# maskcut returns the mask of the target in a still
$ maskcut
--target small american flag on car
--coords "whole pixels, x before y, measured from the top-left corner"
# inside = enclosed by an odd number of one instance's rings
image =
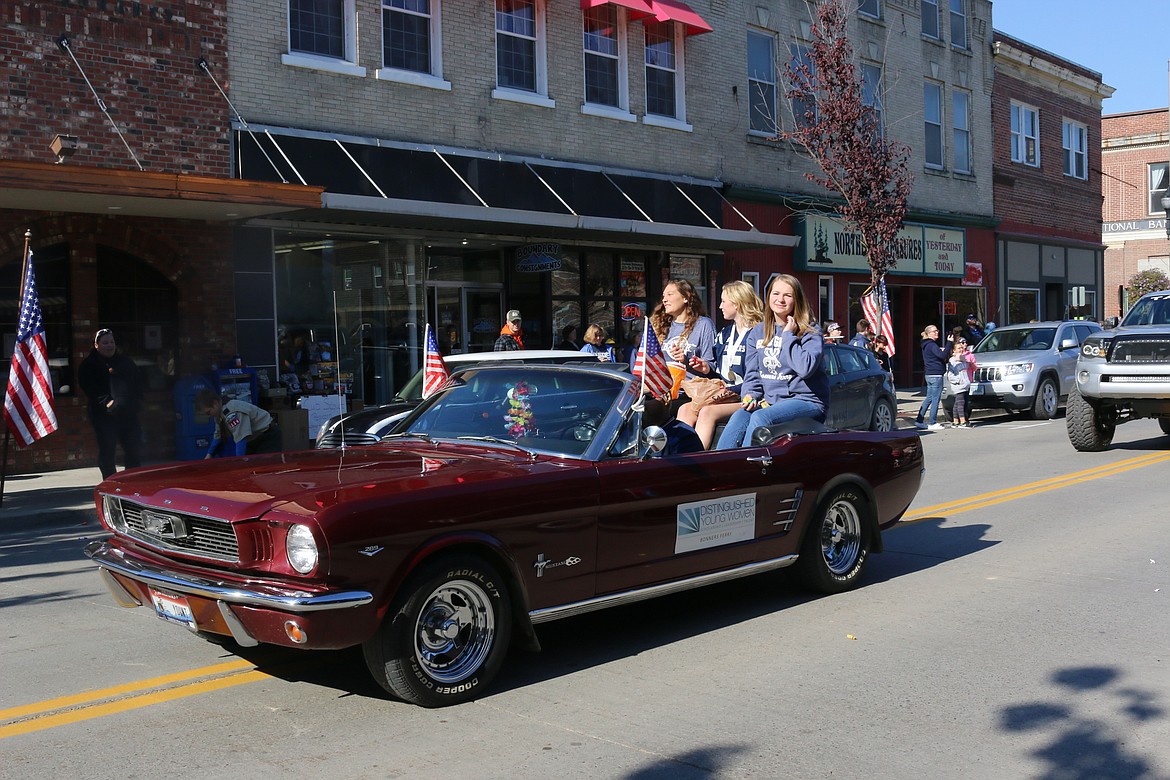
[[[662,350],[661,345],[647,318],[644,326],[642,343],[638,352],[631,374],[642,378],[642,392],[657,398],[671,395],[673,388],[673,378]]]
[[[437,340],[433,330],[428,322],[426,327],[425,340],[425,358],[422,397],[425,399],[441,388],[449,377],[449,373],[438,347]]]

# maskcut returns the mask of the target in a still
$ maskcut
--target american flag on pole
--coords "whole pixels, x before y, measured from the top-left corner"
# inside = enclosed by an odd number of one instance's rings
[[[16,340],[4,405],[4,419],[9,429],[25,447],[57,430],[58,424],[54,409],[42,314],[36,287],[32,251],[27,249],[21,295],[21,307]]]
[[[673,389],[673,378],[662,350],[661,345],[647,318],[644,326],[642,343],[636,357],[631,373],[642,378],[642,392],[657,398],[671,394]]]
[[[449,373],[438,347],[437,340],[433,330],[428,322],[426,326],[425,341],[425,355],[422,397],[425,399],[438,390],[449,377]]]
[[[892,357],[896,352],[894,336],[892,330],[892,322],[884,278],[883,276],[869,293],[862,297],[861,304],[866,320],[870,323],[874,333],[884,335],[888,342],[887,353]]]

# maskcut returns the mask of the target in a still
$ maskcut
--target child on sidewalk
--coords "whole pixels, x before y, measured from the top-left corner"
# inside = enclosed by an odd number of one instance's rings
[[[970,352],[966,341],[962,337],[954,339],[952,351],[947,363],[947,381],[954,397],[954,403],[952,413],[952,428],[972,428],[967,410],[969,391],[974,365],[974,357]]]

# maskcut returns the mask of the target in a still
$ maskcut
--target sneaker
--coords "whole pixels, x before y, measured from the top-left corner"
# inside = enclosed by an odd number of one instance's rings
[[[926,430],[935,431],[943,430],[946,427],[942,424],[937,422],[926,426]]]
[[[922,421],[916,421],[914,425],[916,429],[920,429],[920,430],[928,428],[927,427],[927,425]]]
[[[968,422],[961,426],[968,429],[972,429],[977,426],[970,422]]]

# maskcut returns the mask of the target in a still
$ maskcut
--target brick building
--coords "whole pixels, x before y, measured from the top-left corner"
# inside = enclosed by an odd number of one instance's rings
[[[992,109],[995,211],[1001,220],[997,234],[997,261],[1001,284],[993,311],[998,324],[1079,316],[1101,318],[1104,275],[1098,216],[1102,185],[1100,149],[1102,100],[1114,92],[1098,73],[995,30],[993,43],[995,75]],[[1083,309],[1070,310],[1071,290],[1084,286],[1087,298]]]
[[[203,371],[236,348],[232,222],[242,217],[319,203],[320,190],[297,186],[263,185],[231,179],[229,108],[198,63],[201,58],[221,63],[226,51],[224,8],[219,1],[176,4],[32,2],[0,5],[0,46],[7,76],[0,88],[0,292],[4,315],[5,357],[11,354],[15,336],[22,251],[27,230],[31,235],[60,429],[42,441],[8,455],[8,473],[94,465],[97,448],[76,381],[77,366],[90,352],[97,327],[113,328],[121,348],[141,365],[148,387],[143,420],[148,433],[144,455],[150,460],[170,459],[174,453],[174,407],[171,389],[176,376]],[[58,165],[51,148],[57,135],[65,139]]]
[[[1162,108],[1104,116],[1102,120],[1102,162],[1104,178],[1103,229],[1102,239],[1105,245],[1105,298],[1104,317],[1122,316],[1129,307],[1124,291],[1133,275],[1148,269],[1157,269],[1170,276],[1170,230],[1167,226],[1168,215],[1161,202],[1168,192],[1168,165],[1170,161],[1170,118],[1166,109]]]

